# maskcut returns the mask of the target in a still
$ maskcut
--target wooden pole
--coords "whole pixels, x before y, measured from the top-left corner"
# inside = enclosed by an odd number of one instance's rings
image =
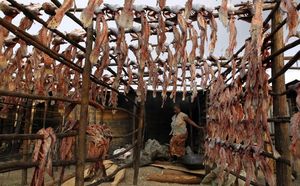
[[[29,134],[30,132],[31,121],[32,115],[32,105],[33,101],[29,99],[27,101],[25,116],[25,119],[24,134]],[[28,161],[29,144],[29,140],[24,140],[23,143],[23,158],[22,156],[23,161]],[[26,168],[22,170],[22,178],[21,185],[27,185],[27,177],[28,173],[27,172],[27,168]]]
[[[275,147],[283,158],[290,160],[289,139],[288,122],[274,122],[275,128]],[[291,168],[287,165],[279,161],[276,161],[276,169],[277,185],[281,185],[290,186],[291,184]],[[285,95],[281,96],[273,96],[273,116],[283,117],[288,115],[287,108],[287,100]],[[271,48],[272,54],[284,47],[283,38],[283,30],[282,28],[276,32],[272,38],[272,44]],[[272,62],[272,76],[276,75],[284,66],[284,54],[282,53],[274,58]],[[278,93],[285,91],[285,78],[284,74],[274,80],[272,86],[273,92]],[[272,23],[272,31],[281,23],[282,19],[281,15],[280,10],[276,10],[273,16]]]
[[[49,102],[45,101],[44,109],[43,118],[43,128],[46,128],[46,120],[48,109],[48,103]]]
[[[138,122],[138,129],[137,142],[137,146],[136,146],[134,154],[135,154],[134,165],[133,163],[134,169],[134,173],[133,184],[136,185],[137,185],[138,181],[139,170],[140,164],[140,152],[142,147],[143,139],[142,140],[144,124],[144,119],[145,103],[143,99],[139,104],[138,111],[139,115]]]
[[[80,186],[84,185],[84,174],[85,164],[86,142],[86,127],[88,124],[88,114],[89,96],[90,82],[91,64],[89,59],[92,48],[93,34],[93,27],[92,25],[87,28],[86,50],[85,63],[84,67],[83,76],[82,94],[80,115],[79,127],[78,146],[77,153],[76,174],[75,184],[76,186]]]

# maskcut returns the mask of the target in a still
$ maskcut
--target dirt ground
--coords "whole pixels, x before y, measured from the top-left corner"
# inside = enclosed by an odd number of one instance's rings
[[[161,173],[162,169],[154,167],[148,166],[149,167],[144,167],[140,168],[138,183],[139,186],[179,186],[183,184],[165,183],[161,183],[157,182],[149,181],[146,180],[147,176],[153,173]],[[21,186],[22,171],[20,170],[21,171],[16,171],[5,173],[0,174],[0,186]],[[126,171],[124,180],[118,185],[120,186],[128,186],[133,185],[133,169],[129,167]],[[32,176],[33,170],[33,169],[28,169],[28,182],[30,185]],[[66,175],[70,174],[74,171],[74,167],[71,167],[66,170]],[[45,186],[47,186],[47,183],[51,182],[52,179],[46,175],[45,180]],[[110,183],[104,183],[100,185],[103,186],[110,186]],[[59,172],[55,171],[55,175],[57,176]],[[191,185],[185,184],[187,186],[193,186],[195,185]]]
[[[148,167],[144,167],[140,168],[139,178],[138,183],[139,186],[180,186],[183,184],[166,183],[162,183],[150,181],[147,181],[147,176],[153,173],[161,173],[163,169],[149,166]],[[22,172],[20,169],[19,171],[15,171],[6,173],[1,173],[0,176],[0,186],[21,186],[21,182]],[[128,186],[133,185],[133,169],[129,167],[126,171],[124,180],[118,185],[120,186]],[[33,170],[33,169],[28,169],[28,182],[30,185],[32,176]],[[74,172],[74,167],[70,167],[66,169],[66,174],[64,175],[68,175]],[[50,177],[46,175],[45,178],[45,186],[49,186],[49,184],[47,184],[53,180]],[[112,184],[108,183],[102,183],[101,186],[109,186]],[[295,186],[299,186],[299,182],[295,183],[295,182],[291,185]],[[58,177],[59,171],[55,171],[56,178]],[[185,186],[193,186],[198,185],[200,184],[191,185],[185,184]],[[261,183],[265,183],[263,181],[262,177]]]

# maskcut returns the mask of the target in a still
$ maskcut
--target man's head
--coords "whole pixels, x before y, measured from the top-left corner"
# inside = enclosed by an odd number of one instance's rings
[[[175,115],[176,114],[177,114],[181,112],[181,109],[179,104],[175,104],[173,107]]]

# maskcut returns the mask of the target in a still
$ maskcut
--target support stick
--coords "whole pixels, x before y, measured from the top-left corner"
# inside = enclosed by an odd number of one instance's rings
[[[133,184],[136,185],[137,185],[138,181],[139,170],[140,164],[140,153],[143,141],[142,136],[143,136],[144,120],[144,114],[145,108],[144,110],[145,104],[144,100],[142,100],[139,105],[138,112],[139,112],[138,125],[137,145],[135,149],[135,153],[134,168],[134,173]]]
[[[25,121],[24,132],[25,134],[29,134],[30,130],[32,110],[32,100],[29,99],[28,98],[26,107],[27,105],[25,116]],[[29,140],[24,140],[23,143],[23,161],[28,161],[29,144]],[[24,168],[22,171],[22,180],[21,185],[27,185],[27,177],[28,173],[27,172],[27,168]]]
[[[86,142],[86,127],[88,124],[88,114],[89,96],[89,92],[91,81],[90,83],[91,64],[89,58],[92,49],[93,33],[93,29],[92,25],[87,28],[86,50],[85,64],[83,73],[83,77],[82,94],[80,118],[79,127],[78,146],[77,153],[76,174],[75,186],[80,186],[84,185],[84,172],[85,164]]]
[[[275,128],[275,146],[283,158],[290,160],[289,139],[288,122],[274,122]],[[290,186],[291,184],[291,168],[287,165],[279,161],[276,161],[276,169],[277,185],[281,185]],[[288,115],[287,111],[287,107],[286,96],[273,96],[273,115],[280,117],[286,116]],[[283,38],[283,29],[281,28],[276,32],[272,38],[272,44],[271,48],[272,54],[284,47]],[[283,53],[274,58],[272,65],[272,77],[278,73],[282,69],[284,65],[284,57]],[[285,92],[285,76],[281,75],[280,77],[276,78],[273,82],[272,86],[273,92]],[[280,11],[276,10],[273,16],[272,21],[272,30],[273,32],[282,21],[282,17]]]

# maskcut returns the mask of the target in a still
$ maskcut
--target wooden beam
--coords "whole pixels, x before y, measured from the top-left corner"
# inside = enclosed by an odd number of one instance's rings
[[[285,159],[290,160],[290,156],[289,145],[290,141],[289,137],[288,122],[274,122],[275,132],[275,147],[281,155],[281,157]],[[282,48],[284,47],[283,36],[283,29],[281,28],[277,31],[278,25],[282,23],[282,18],[280,10],[277,9],[274,13],[272,20],[272,32],[274,33],[272,36],[271,55],[272,55]],[[281,185],[290,186],[291,184],[291,167],[280,161],[276,161],[276,175],[277,185]],[[285,95],[281,96],[276,96],[276,94],[273,98],[273,117],[283,117],[288,116],[286,96]],[[282,69],[284,65],[284,57],[283,52],[274,58],[272,64],[272,78],[279,73]],[[285,76],[281,75],[274,80],[272,86],[272,92],[286,92],[285,85]],[[278,3],[281,0],[277,0]]]
[[[284,60],[282,60],[283,64],[282,68],[280,68],[279,72],[278,70],[276,74],[272,74],[272,76],[269,80],[269,83],[277,81],[275,80],[279,78],[286,72],[286,71],[292,67],[292,65],[296,63],[300,58],[300,51],[298,51],[295,56],[293,56],[291,60],[285,65],[284,64]],[[274,60],[272,64],[275,63],[276,63],[275,60]]]
[[[85,168],[86,146],[86,129],[89,122],[88,110],[89,100],[89,93],[91,81],[90,80],[91,67],[91,63],[89,59],[90,54],[91,54],[93,42],[93,23],[92,25],[88,27],[87,31],[86,48],[85,58],[85,62],[82,81],[81,100],[79,128],[78,145],[77,152],[76,175],[75,184],[76,186],[80,186],[84,185],[84,172]]]
[[[35,134],[30,134],[26,133],[28,134],[0,134],[0,140],[30,140],[43,139],[44,137],[43,135]],[[67,133],[57,133],[56,136],[58,138],[63,138],[67,137],[76,136],[78,133],[74,131],[71,131]],[[31,110],[30,111],[31,113]],[[30,120],[30,117],[29,118]]]

